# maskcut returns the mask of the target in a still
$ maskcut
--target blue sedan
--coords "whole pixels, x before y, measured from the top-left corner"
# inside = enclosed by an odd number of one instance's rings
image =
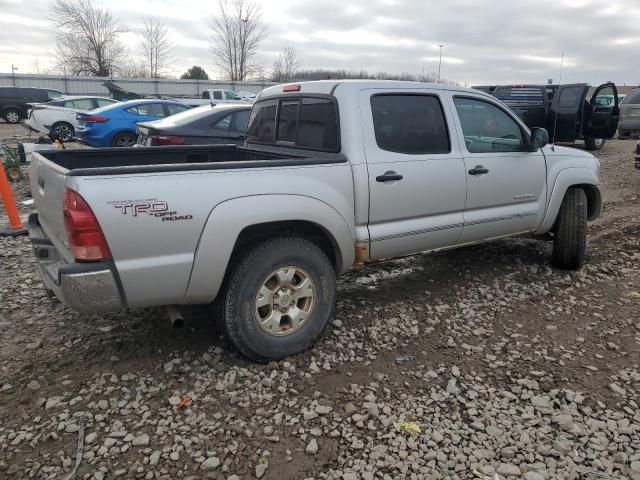
[[[136,129],[138,123],[156,120],[190,109],[190,107],[174,101],[154,99],[146,99],[121,102],[93,110],[87,113],[78,113],[76,118],[80,122],[76,132],[76,138],[80,142],[93,147],[131,147],[136,144],[137,136]]]

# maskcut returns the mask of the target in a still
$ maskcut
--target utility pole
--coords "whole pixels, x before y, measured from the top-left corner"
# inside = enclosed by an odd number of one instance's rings
[[[16,70],[18,70],[18,67],[13,65],[11,65],[12,75],[12,82],[14,87],[16,86],[15,73]]]
[[[439,46],[440,50],[439,57],[439,61],[438,72],[437,83],[440,83],[441,75],[442,54],[443,49],[443,45],[441,43]]]

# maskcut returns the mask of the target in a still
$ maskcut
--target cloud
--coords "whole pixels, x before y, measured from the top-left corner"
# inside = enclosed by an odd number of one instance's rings
[[[640,83],[640,73],[632,60],[637,56],[640,9],[636,0],[599,1],[593,0],[539,0],[535,3],[509,0],[482,2],[475,0],[452,0],[437,3],[415,0],[326,0],[320,2],[307,0],[272,0],[261,3],[268,34],[260,49],[260,58],[266,69],[270,67],[276,54],[289,44],[296,46],[304,68],[337,68],[355,70],[384,71],[392,73],[438,71],[439,44],[443,44],[442,77],[470,84],[478,83],[545,82],[549,78],[558,78],[561,54],[565,55],[563,81],[602,81],[611,79],[619,83]],[[167,23],[176,46],[174,71],[180,73],[196,62],[212,73],[214,69],[209,43],[208,23],[217,10],[217,2],[209,0],[95,0],[96,4],[110,8],[131,32],[136,32],[142,14],[158,15]],[[30,69],[37,54],[41,62],[54,47],[54,33],[47,19],[49,0],[0,0],[0,9],[5,19],[0,30],[0,71],[9,71],[11,63],[20,63],[22,72]],[[132,55],[137,53],[136,35],[129,34],[127,44]]]

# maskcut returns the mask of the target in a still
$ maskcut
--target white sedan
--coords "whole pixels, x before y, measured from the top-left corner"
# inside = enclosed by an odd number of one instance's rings
[[[71,140],[75,137],[75,129],[79,125],[75,115],[79,112],[84,112],[112,104],[118,101],[109,98],[93,96],[64,96],[52,101],[44,103],[32,103],[25,124],[33,130],[43,133],[53,133],[59,137],[63,142]]]

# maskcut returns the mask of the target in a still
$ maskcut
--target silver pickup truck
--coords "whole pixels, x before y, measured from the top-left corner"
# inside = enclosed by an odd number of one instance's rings
[[[587,221],[598,217],[601,207],[599,162],[591,153],[549,145],[545,129],[530,129],[496,98],[476,90],[408,82],[372,81],[321,81],[270,87],[261,93],[253,106],[244,148],[231,145],[68,150],[33,153],[30,182],[37,209],[29,221],[31,239],[46,287],[69,307],[88,314],[125,308],[213,303],[231,341],[244,354],[260,362],[281,358],[307,349],[319,335],[332,315],[336,291],[336,276],[357,264],[420,252],[447,249],[519,234],[553,239],[553,265],[566,269],[580,268],[585,256]]]

